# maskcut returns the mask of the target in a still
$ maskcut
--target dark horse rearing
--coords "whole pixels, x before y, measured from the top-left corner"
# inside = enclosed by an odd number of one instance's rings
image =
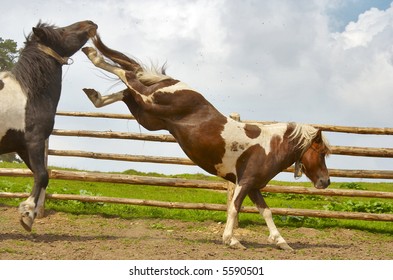
[[[62,75],[62,66],[68,63],[68,59],[84,45],[90,38],[96,34],[97,25],[91,21],[81,21],[68,26],[59,28],[40,22],[33,28],[33,32],[27,36],[25,44],[18,61],[11,71],[0,72],[0,154],[14,152],[19,155],[34,174],[34,185],[28,199],[20,204],[19,210],[21,214],[21,223],[26,230],[30,231],[34,220],[38,216],[43,215],[45,195],[45,191],[48,183],[48,175],[45,163],[45,142],[53,130],[55,115],[61,91]]]
[[[329,148],[320,131],[311,126],[292,123],[285,123],[269,125],[249,124],[238,122],[224,116],[201,95],[183,83],[157,71],[149,71],[133,60],[121,53],[108,48],[102,42],[97,35],[93,41],[99,52],[117,64],[110,64],[93,48],[86,48],[82,49],[95,66],[99,67],[116,75],[124,82],[127,88],[120,92],[106,96],[102,96],[93,89],[83,89],[96,107],[101,107],[117,101],[124,101],[139,123],[149,130],[166,129],[173,135],[186,154],[199,166],[208,172],[222,177],[236,184],[234,195],[229,207],[226,226],[223,235],[224,243],[234,247],[243,247],[233,235],[234,222],[239,212],[244,199],[247,194],[255,204],[266,222],[270,232],[268,240],[283,249],[291,249],[278,231],[272,218],[272,213],[265,202],[260,190],[277,174],[294,163],[307,175],[317,188],[325,188],[331,183],[325,163],[325,155],[329,152]]]

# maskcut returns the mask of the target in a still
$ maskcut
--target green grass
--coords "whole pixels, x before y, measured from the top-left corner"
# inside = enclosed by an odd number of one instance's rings
[[[104,196],[169,201],[173,202],[208,203],[226,204],[226,192],[208,190],[153,186],[85,182],[61,180],[50,180],[47,193],[75,194]],[[172,209],[104,203],[90,203],[75,201],[47,200],[46,209],[76,214],[95,214],[120,217],[127,219],[148,218],[178,219],[188,221],[203,221],[210,220],[225,223],[226,213],[218,211]],[[393,213],[393,204],[391,200],[385,199],[334,197],[310,195],[264,193],[267,202],[270,207],[311,209],[345,211],[354,211],[372,213]],[[286,216],[275,216],[275,221],[278,227],[298,227],[302,226],[317,228],[337,227],[358,229],[373,232],[383,233],[393,237],[393,222],[381,222],[317,218]],[[33,184],[33,178],[13,177],[0,177],[0,192],[30,192]],[[365,183],[334,183],[328,188],[382,191],[393,192],[393,183]],[[191,179],[220,180],[214,177],[201,174],[182,174],[174,176],[166,176],[155,173],[145,173],[129,170],[123,174],[187,178]],[[265,223],[259,215],[240,213],[240,226],[249,227],[258,226]],[[0,199],[0,204],[11,206],[16,206],[22,201],[18,199]],[[24,164],[8,163],[0,163],[0,168],[23,168]],[[311,187],[310,183],[276,182],[270,184],[283,185],[299,185]],[[247,197],[243,205],[248,206],[253,205]]]

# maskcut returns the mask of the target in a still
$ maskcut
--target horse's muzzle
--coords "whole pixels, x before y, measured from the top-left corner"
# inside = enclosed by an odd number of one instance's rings
[[[330,180],[329,178],[327,179],[319,179],[317,183],[315,185],[316,188],[319,189],[323,189],[327,188],[330,184]]]

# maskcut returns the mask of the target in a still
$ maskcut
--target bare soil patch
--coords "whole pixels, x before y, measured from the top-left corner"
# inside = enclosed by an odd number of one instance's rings
[[[393,243],[390,236],[355,230],[333,228],[329,229],[295,228],[280,228],[280,232],[295,252],[289,252],[278,249],[267,242],[268,231],[266,226],[247,228],[238,228],[235,234],[247,249],[230,249],[222,244],[221,237],[224,228],[223,224],[212,222],[187,222],[175,220],[143,219],[129,220],[125,219],[90,215],[76,215],[51,211],[45,218],[36,220],[32,233],[26,232],[19,224],[19,216],[16,208],[0,207],[0,259],[20,260],[25,259],[52,259],[71,260],[104,259],[125,260],[129,259],[182,260],[264,259],[277,260],[298,259],[302,260],[321,259],[393,259]]]

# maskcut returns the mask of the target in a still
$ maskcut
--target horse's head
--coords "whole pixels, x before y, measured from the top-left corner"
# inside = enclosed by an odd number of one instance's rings
[[[45,46],[50,48],[58,54],[63,57],[70,57],[82,47],[88,40],[90,38],[96,35],[96,33],[98,26],[94,22],[90,21],[81,21],[65,27],[58,28],[39,22],[36,27],[33,27],[34,40]]]
[[[309,179],[313,182],[315,187],[319,189],[327,188],[330,183],[330,180],[327,167],[326,168],[325,159],[326,155],[330,153],[330,150],[324,139],[320,130],[319,130],[316,135],[312,141],[310,146],[305,150],[296,166],[295,174],[299,174],[302,170]]]

